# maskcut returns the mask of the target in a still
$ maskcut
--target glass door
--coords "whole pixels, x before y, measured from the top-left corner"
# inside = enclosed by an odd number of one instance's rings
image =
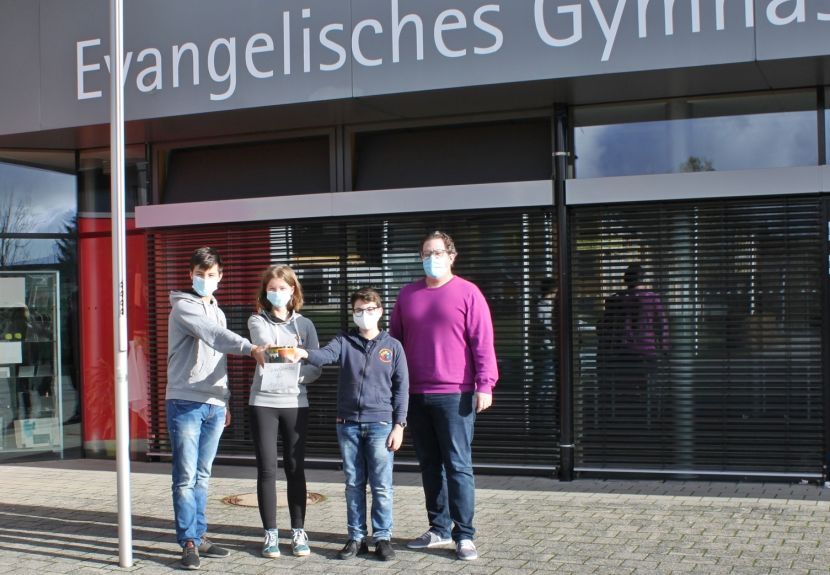
[[[50,452],[63,455],[63,431],[61,359],[60,355],[59,272],[55,271],[0,272],[0,459]]]

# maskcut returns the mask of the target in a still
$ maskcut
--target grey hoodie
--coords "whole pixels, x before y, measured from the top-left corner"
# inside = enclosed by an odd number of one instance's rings
[[[246,339],[227,329],[226,318],[213,297],[208,303],[193,292],[175,291],[170,293],[171,309],[168,326],[168,346],[166,399],[184,400],[224,406],[229,396],[225,354],[250,355],[254,346]]]
[[[256,345],[271,344],[285,346],[298,346],[308,350],[319,350],[319,341],[315,326],[308,318],[294,312],[284,321],[267,312],[249,316],[248,325],[251,341]],[[257,366],[250,391],[249,405],[277,408],[309,407],[306,384],[319,379],[322,369],[303,362],[300,368],[298,385],[295,389],[274,393],[261,391],[262,369]]]

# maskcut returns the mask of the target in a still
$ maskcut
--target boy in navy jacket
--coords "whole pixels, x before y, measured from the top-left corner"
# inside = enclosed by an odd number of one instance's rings
[[[306,358],[311,365],[320,366],[337,362],[340,366],[337,397],[337,435],[343,461],[349,540],[337,556],[342,560],[368,553],[366,515],[366,488],[367,478],[372,492],[371,517],[375,552],[379,559],[387,561],[396,557],[391,542],[393,519],[393,455],[401,446],[408,408],[408,368],[401,343],[377,327],[383,311],[380,295],[372,288],[362,288],[351,295],[354,322],[358,328],[339,334],[320,350],[295,349],[295,360]]]

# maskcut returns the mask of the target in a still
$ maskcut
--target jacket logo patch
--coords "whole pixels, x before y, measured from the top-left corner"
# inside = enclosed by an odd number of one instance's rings
[[[378,351],[378,356],[381,361],[385,363],[391,363],[393,358],[393,354],[392,349],[384,348]]]

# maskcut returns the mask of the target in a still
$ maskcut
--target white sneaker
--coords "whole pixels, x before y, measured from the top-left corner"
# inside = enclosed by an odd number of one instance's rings
[[[428,530],[419,537],[408,542],[406,546],[411,549],[423,549],[452,543],[452,539],[442,537],[437,533],[431,530]]]
[[[278,544],[278,533],[277,529],[269,529],[265,531],[262,549],[262,556],[268,558],[275,558],[280,557],[280,552]]]
[[[469,561],[478,559],[479,555],[475,546],[472,540],[466,539],[457,542],[456,547],[456,555],[459,560]]]
[[[310,555],[310,548],[308,544],[308,537],[304,530],[300,528],[300,529],[292,529],[292,553],[296,556],[306,556]]]

